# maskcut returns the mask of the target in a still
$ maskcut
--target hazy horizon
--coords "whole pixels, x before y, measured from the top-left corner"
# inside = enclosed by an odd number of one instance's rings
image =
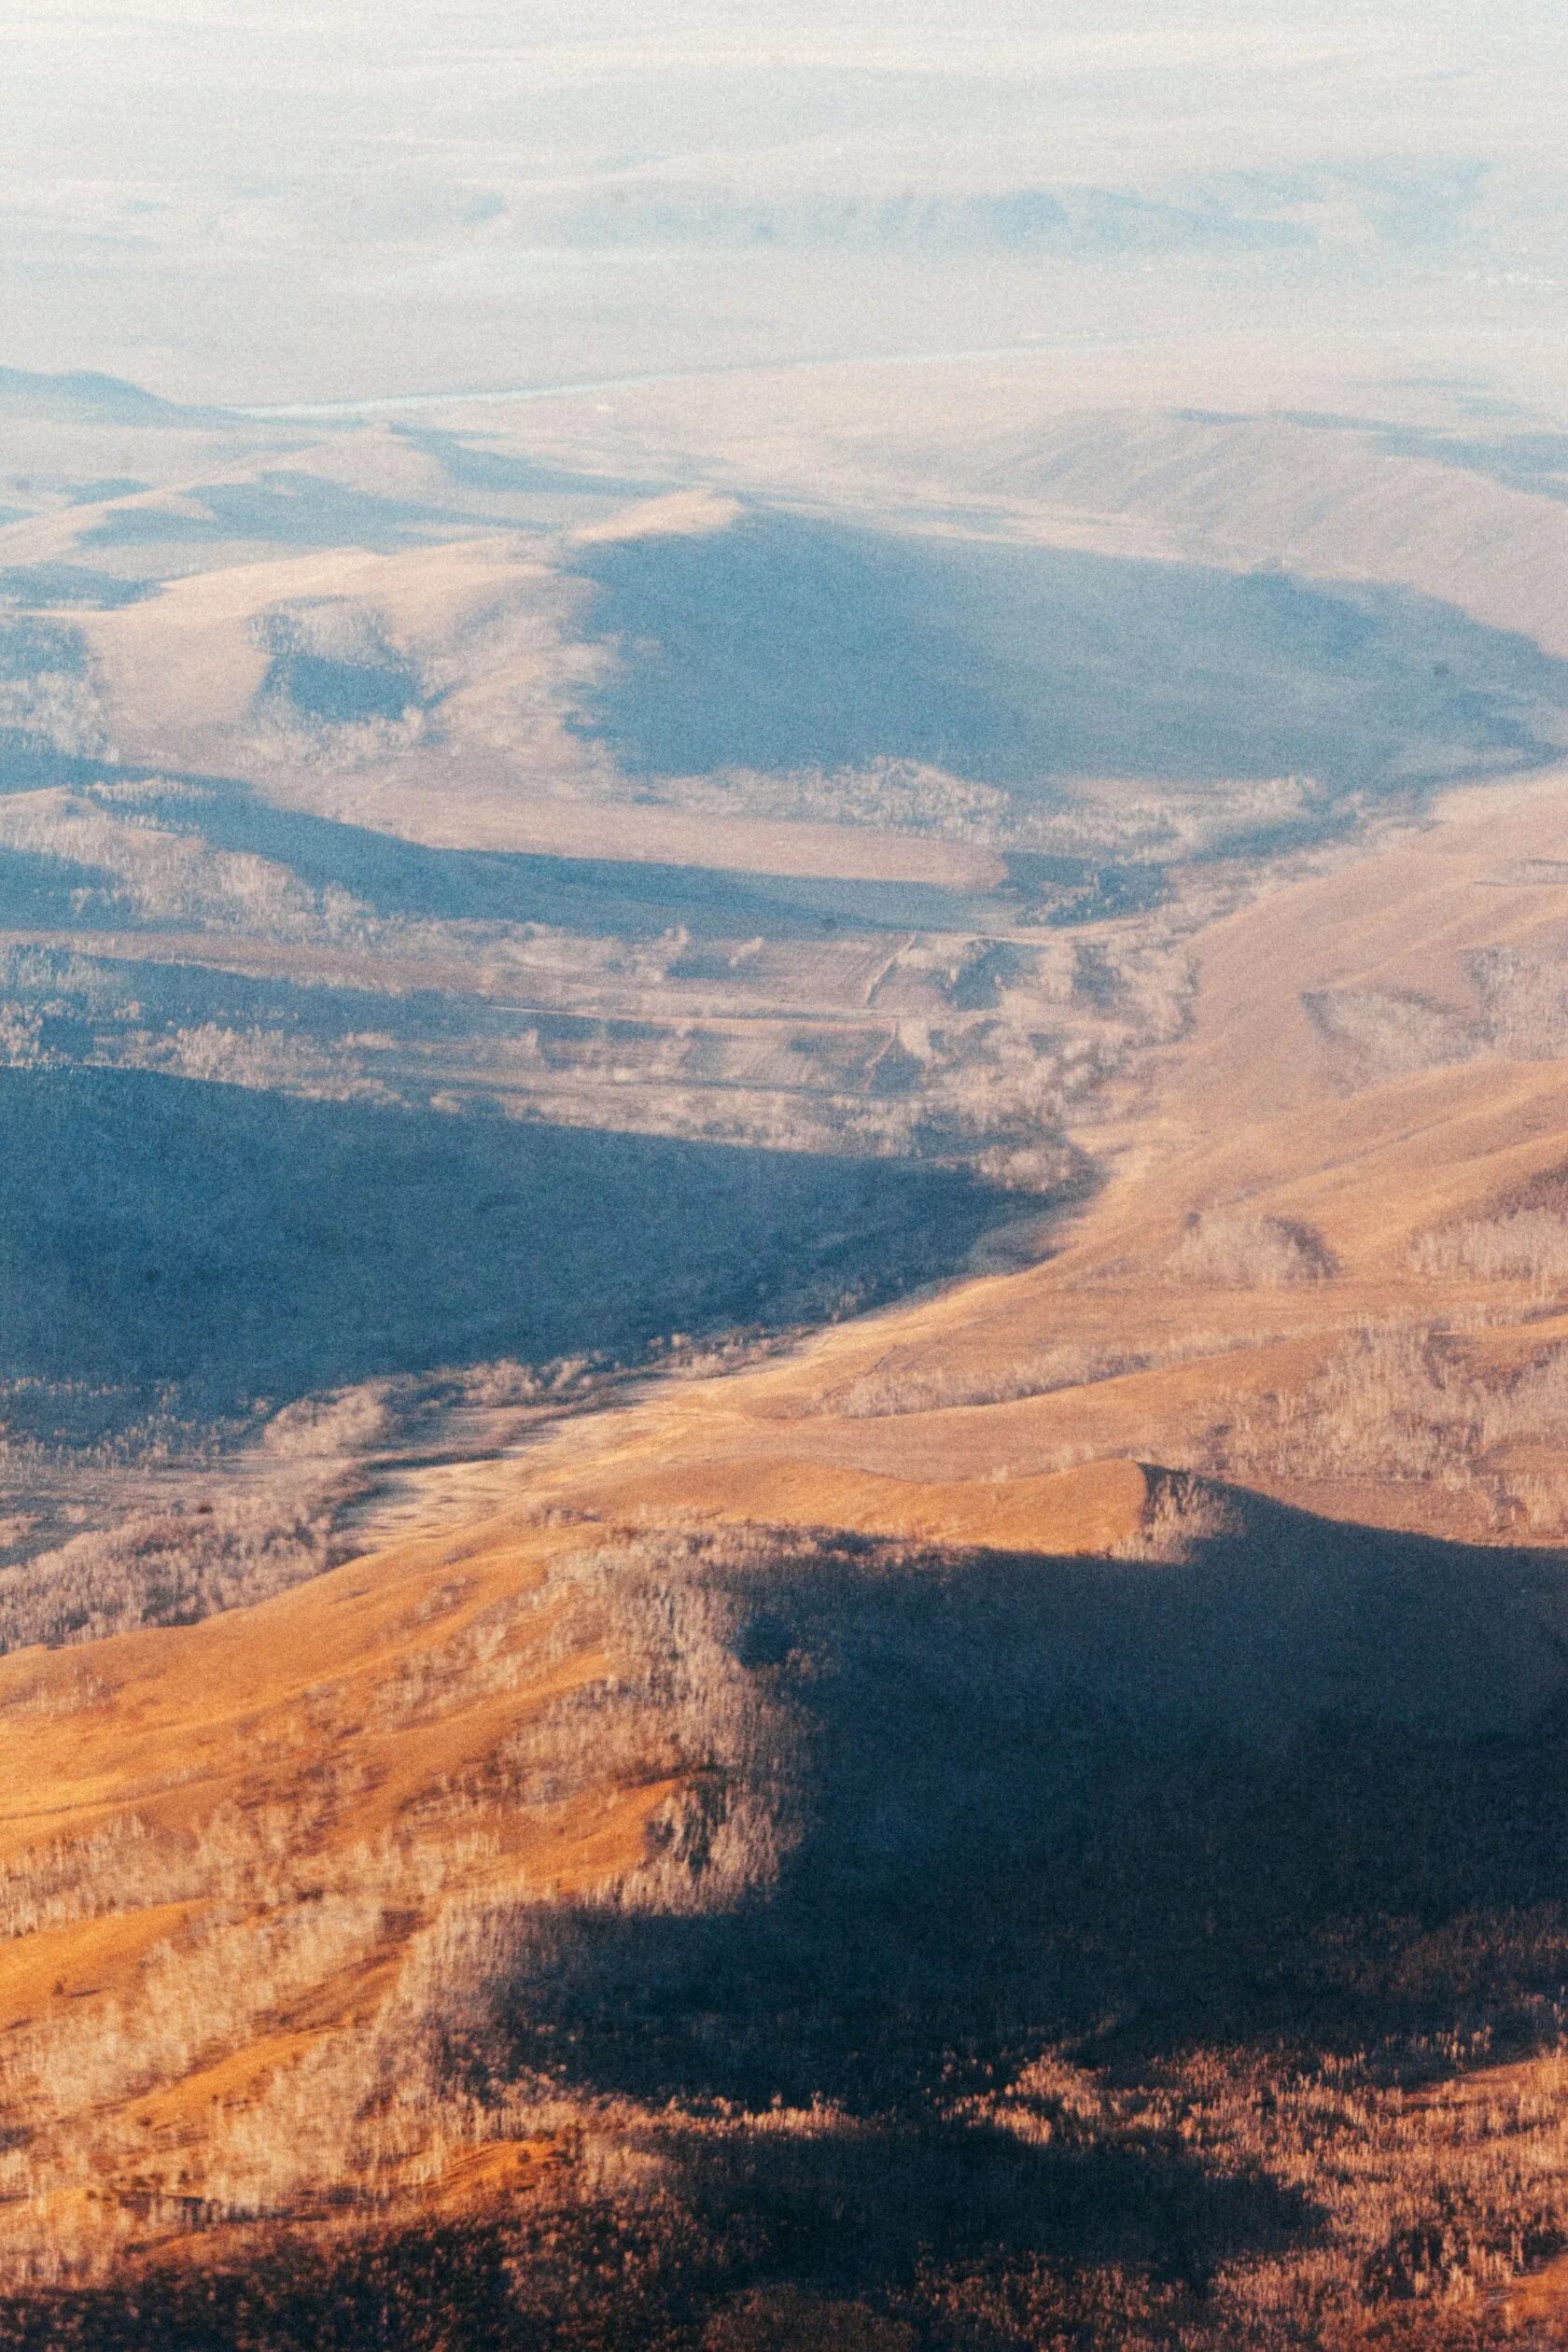
[[[994,7],[978,28],[957,7],[746,9],[583,7],[158,7],[15,0],[3,18],[8,66],[0,101],[0,259],[9,289],[2,364],[39,371],[105,370],[182,401],[325,401],[1060,340],[1255,334],[1481,339],[1505,376],[1511,350],[1561,326],[1568,266],[1563,82],[1568,30],[1547,7],[1309,7],[1285,21],[1259,7]]]

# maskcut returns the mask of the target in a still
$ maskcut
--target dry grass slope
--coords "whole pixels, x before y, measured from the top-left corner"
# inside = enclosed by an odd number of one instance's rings
[[[133,921],[227,928],[247,975],[284,948],[403,987],[436,970],[529,998],[527,1033],[452,1077],[668,1129],[734,1090],[736,1120],[797,1143],[850,1114],[866,1147],[962,1157],[1009,1183],[1099,1169],[1046,1258],[914,1300],[722,1379],[662,1382],[530,1448],[506,1517],[402,1543],[223,1615],[0,1660],[0,2051],[8,2121],[0,2159],[0,2344],[99,2352],[334,2346],[886,2352],[1446,2352],[1552,2342],[1568,2221],[1564,2179],[1563,1405],[1568,1393],[1561,777],[1456,795],[1430,825],[1299,860],[1250,903],[1196,873],[1165,914],[994,940],[919,931],[813,945],[811,1008],[788,996],[806,952],[691,928],[619,946],[374,920],[252,851],[197,857],[172,800],[75,780],[6,819],[12,853],[64,843]],[[557,696],[596,685],[559,571],[462,537],[383,553],[272,553],[91,620],[92,693],[61,655],[3,714],[43,758],[101,754],[218,777],[243,753],[277,807],[346,815],[469,848],[580,847],[610,786]],[[1304,497],[1303,429],[1274,422],[1239,437],[1185,421],[997,454],[1039,502],[1158,526],[1180,543],[1444,588],[1493,625],[1539,624],[1561,565],[1561,510],[1421,461],[1338,449],[1336,496]],[[1003,812],[919,762],[681,781],[617,818],[627,858],[699,856],[714,869],[993,889]],[[1175,860],[1225,847],[1200,806],[1106,787],[1033,851]],[[260,1021],[186,1019],[157,1050],[227,1082],[312,1091],[321,1072]],[[54,964],[18,976],[5,1036],[37,1067],[92,989]],[[235,1602],[256,1591],[243,1516],[189,1569]],[[419,1055],[356,1027],[357,1084],[412,1086]],[[1297,837],[1322,816],[1310,779],[1288,778],[1246,806]],[[18,562],[67,557],[77,525],[34,518],[8,541]],[[151,1529],[74,1563],[118,1590]],[[324,725],[305,707],[347,670],[359,703]],[[588,1032],[556,1018],[592,991]]]

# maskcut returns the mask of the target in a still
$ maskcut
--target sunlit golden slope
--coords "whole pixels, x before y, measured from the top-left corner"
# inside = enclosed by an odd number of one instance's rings
[[[650,1712],[586,1714],[568,1771],[557,1771],[561,1702],[623,1685],[613,1612],[578,1564],[597,1542],[707,1522],[829,1529],[1054,1557],[1110,1554],[1133,1576],[1201,1550],[1233,1508],[1222,1488],[1169,1475],[1188,1465],[1346,1518],[1485,1539],[1560,1533],[1561,1458],[1550,1395],[1537,1442],[1524,1424],[1472,1435],[1463,1457],[1365,1464],[1324,1449],[1320,1427],[1349,1394],[1351,1423],[1402,1428],[1417,1362],[1483,1398],[1568,1336],[1558,1277],[1477,1274],[1411,1247],[1568,1163],[1568,1102],[1558,1024],[1526,1017],[1568,964],[1568,824],[1561,776],[1453,800],[1435,825],[1289,884],[1200,935],[1187,1033],[1133,1074],[1085,1137],[1104,1181],[1044,1264],[984,1277],[827,1333],[786,1358],[725,1379],[655,1383],[629,1408],[571,1422],[505,1467],[508,1512],[358,1561],[251,1611],[0,1665],[0,1859],[10,1865],[14,1938],[2,1948],[0,2002],[15,2100],[30,2126],[25,2188],[0,2220],[13,2270],[88,2263],[113,2247],[170,2244],[207,2211],[316,2212],[301,2178],[346,2186],[374,2211],[481,2202],[549,2163],[550,2134],[471,2143],[437,2105],[409,2122],[385,2067],[388,2008],[411,1976],[452,1988],[464,1909],[500,1896],[603,1893],[651,1864],[672,1804],[701,1771]],[[1392,1332],[1370,1359],[1355,1336],[1371,1324]],[[461,1479],[441,1499],[461,1519]]]
[[[0,2017],[14,2114],[28,2131],[26,2195],[0,2211],[0,2261],[9,2274],[65,2275],[129,2238],[157,2243],[207,2193],[217,2128],[285,2072],[320,2120],[332,2065],[384,2005],[410,1952],[442,1907],[519,1892],[567,1896],[634,1868],[668,1783],[612,1754],[581,1759],[562,1798],[522,1807],[497,1757],[555,1705],[613,1664],[578,1625],[562,1639],[558,1605],[540,1580],[582,1531],[501,1524],[357,1562],[264,1604],[187,1629],[144,1632],[71,1651],[19,1653],[0,1663],[0,1841],[10,1935],[0,1943]],[[418,2148],[426,2189],[438,2190],[444,2159]],[[162,1970],[148,2006],[147,1967]]]
[[[1560,501],[1488,472],[1480,464],[1459,462],[1449,440],[1343,419],[1287,416],[1157,415],[1131,412],[1063,418],[1002,435],[979,455],[962,460],[967,477],[1002,498],[1035,504],[1049,525],[1141,525],[1169,552],[1225,565],[1267,561],[1299,574],[1378,581],[1450,601],[1493,627],[1523,632],[1557,654],[1568,650],[1560,587],[1568,539],[1568,513]]]
[[[637,1411],[571,1427],[528,1467],[533,1491],[623,1507],[651,1478],[659,1498],[730,1513],[753,1481],[769,1518],[831,1519],[811,1473],[858,1474],[848,1523],[904,1533],[937,1482],[945,1534],[985,1542],[1002,1479],[1020,1490],[1007,1508],[1011,1540],[1025,1540],[1031,1480],[1076,1462],[1118,1458],[1221,1467],[1285,1499],[1415,1528],[1469,1535],[1500,1533],[1471,1492],[1424,1477],[1324,1477],[1282,1458],[1252,1469],[1225,1459],[1218,1433],[1260,1399],[1300,1393],[1362,1327],[1454,1321],[1478,1326],[1451,1344],[1495,1379],[1568,1333],[1556,1281],[1417,1268],[1411,1245],[1568,1163],[1568,1075],[1553,991],[1568,981],[1568,782],[1561,774],[1452,798],[1434,825],[1266,895],[1198,938],[1192,1020],[1182,1043],[1140,1069],[1083,1140],[1105,1172],[1099,1197],[1061,1231],[1059,1253],[1025,1272],[982,1280],[829,1333],[784,1365],[656,1398]],[[1189,1237],[1193,1221],[1217,1217],[1246,1247],[1261,1224],[1305,1229],[1322,1262],[1284,1269],[1327,1279],[1240,1279]],[[1513,1009],[1482,1001],[1502,974]],[[1519,1511],[1504,1512],[1504,1530],[1529,1533]]]

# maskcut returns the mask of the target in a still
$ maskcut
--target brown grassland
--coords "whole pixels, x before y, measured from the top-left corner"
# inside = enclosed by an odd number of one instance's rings
[[[1051,418],[1001,370],[969,418],[961,466],[912,390],[902,442],[882,385],[848,377],[805,423],[787,383],[647,392],[622,471],[706,434],[713,488],[632,509],[590,480],[570,517],[530,539],[457,491],[414,437],[379,427],[287,454],[357,495],[442,508],[441,531],[347,552],[214,537],[259,461],[170,427],[155,484],[6,524],[7,565],[126,564],[171,532],[161,594],[79,615],[83,666],[11,683],[47,780],[0,808],[0,852],[98,876],[0,937],[16,991],[4,1049],[31,1082],[74,1021],[104,1071],[449,1113],[932,1162],[1027,1192],[1029,1237],[987,1234],[960,1279],[783,1344],[752,1332],[611,1367],[441,1376],[465,1411],[509,1411],[505,1445],[408,1466],[360,1555],[332,1565],[333,1414],[398,1455],[390,1381],[276,1417],[267,1488],[89,1529],[0,1592],[25,1645],[0,1662],[0,2352],[1465,2352],[1559,2345],[1568,2331],[1568,770],[1536,769],[1314,833],[1309,780],[1229,788],[1243,822],[1284,846],[1232,860],[1214,793],[1101,784],[1015,821],[1002,794],[914,763],[628,785],[569,717],[610,657],[580,629],[585,549],[721,533],[733,485],[913,515],[984,540],[1410,589],[1561,656],[1567,508],[1462,467],[1284,418]],[[274,846],[343,825],[399,849],[613,859],[611,864],[937,893],[944,915],[788,921],[776,937],[624,913],[624,872],[584,916],[411,915],[175,821],[244,775]],[[381,996],[338,1040],[195,1012],[164,1031],[139,1006],[174,973]],[[310,663],[397,651],[424,699],[341,727],[289,720],[264,682],[280,646]],[[526,454],[592,460],[594,418],[543,404]],[[396,1029],[395,1007],[463,995],[471,1030]],[[1158,889],[1118,912],[1096,878],[1123,857]],[[1078,877],[1015,886],[1014,852]],[[48,428],[37,466],[73,464],[68,427]],[[87,1601],[51,1617],[68,1570]]]
[[[1284,883],[1197,933],[1186,1025],[1110,1084],[1080,1140],[1105,1175],[1045,1257],[834,1328],[780,1359],[709,1379],[654,1380],[630,1404],[561,1423],[509,1466],[505,1507],[398,1542],[247,1609],[0,1662],[0,2059],[6,2080],[0,2344],[454,2345],[1266,2347],[1550,2343],[1565,2318],[1568,1914],[1562,1901],[1568,1242],[1561,777],[1453,796],[1436,821]]]

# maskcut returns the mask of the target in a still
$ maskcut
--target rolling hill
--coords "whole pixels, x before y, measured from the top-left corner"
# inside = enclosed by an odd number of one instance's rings
[[[1561,2126],[1568,1303],[1568,950],[1555,492],[1364,424],[1174,416],[1039,425],[971,467],[927,448],[926,504],[827,514],[727,463],[669,502],[615,442],[590,469],[501,432],[348,429],[108,494],[45,498],[0,535],[5,577],[76,581],[70,606],[15,592],[5,685],[7,1477],[49,1523],[11,1529],[3,1588],[31,1642],[0,1659],[0,2056],[7,2084],[0,2342],[48,2345],[985,2347],[1470,2346],[1553,2340],[1568,2233]],[[74,1570],[87,1604],[40,1621]]]

